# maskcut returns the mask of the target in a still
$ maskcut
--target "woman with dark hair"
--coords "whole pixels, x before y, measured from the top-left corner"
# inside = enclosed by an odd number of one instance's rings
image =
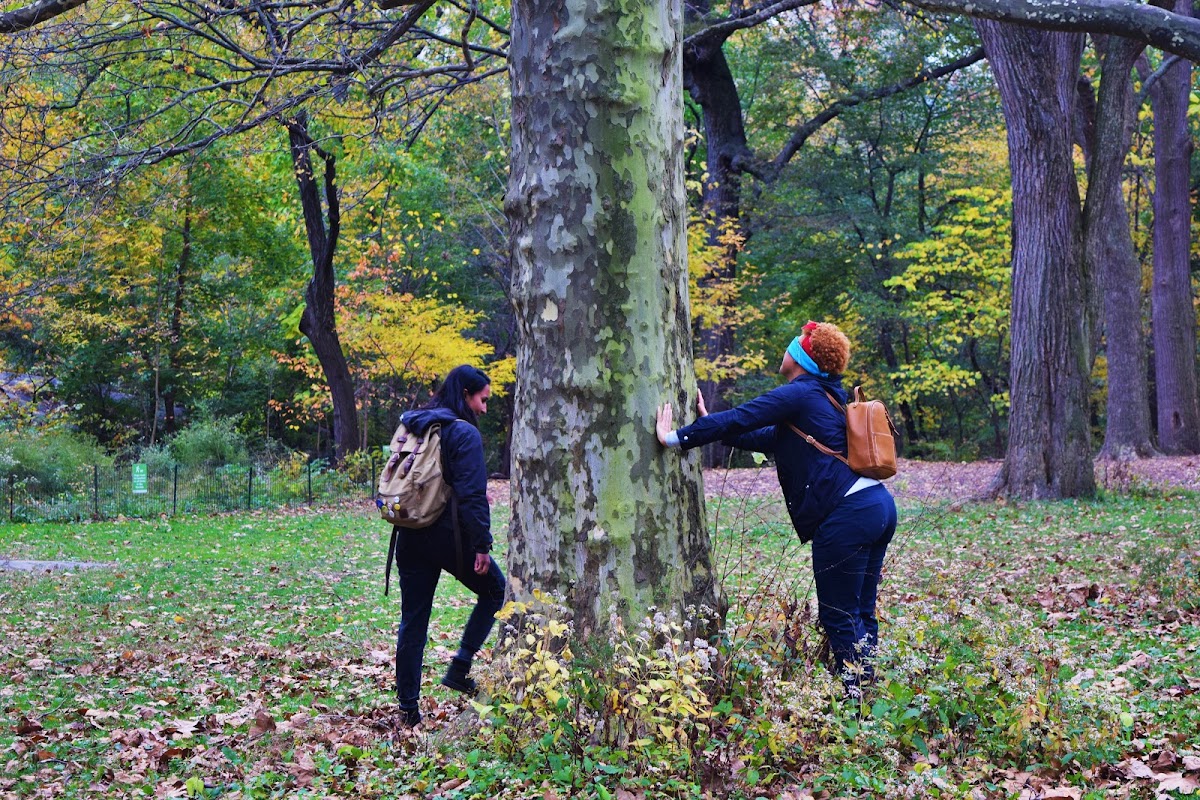
[[[443,569],[478,596],[461,638],[460,645],[440,683],[470,696],[476,692],[476,683],[468,676],[474,656],[487,639],[504,599],[506,578],[490,554],[492,543],[484,455],[477,417],[486,412],[491,390],[489,376],[475,367],[463,364],[449,372],[431,401],[421,409],[403,413],[400,421],[414,434],[422,437],[431,425],[439,425],[444,478],[451,489],[451,499],[441,517],[430,527],[418,530],[399,528],[395,554],[402,606],[396,653],[396,687],[402,723],[410,727],[420,723],[419,699],[424,650],[436,586]]]
[[[664,447],[688,449],[723,439],[727,445],[774,455],[782,492],[791,521],[802,542],[812,542],[812,559],[819,619],[827,635],[838,673],[850,695],[859,695],[861,682],[872,679],[872,657],[878,642],[877,595],[885,555],[898,523],[893,497],[879,481],[853,473],[847,464],[809,444],[812,439],[837,452],[847,451],[846,420],[842,410],[848,399],[841,380],[850,358],[849,340],[834,324],[809,322],[787,346],[778,372],[789,382],[731,410],[708,414],[702,396],[698,398],[698,421],[673,431],[673,409],[668,403],[657,411],[656,436]]]

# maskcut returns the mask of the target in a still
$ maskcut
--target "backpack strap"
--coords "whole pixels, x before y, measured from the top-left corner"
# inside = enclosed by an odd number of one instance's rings
[[[385,598],[388,594],[390,585],[390,576],[396,548],[397,540],[399,533],[399,527],[393,525],[389,546],[385,569]]]
[[[845,407],[837,401],[837,399],[827,391],[824,393],[831,403],[838,411],[844,415],[847,413]],[[859,389],[855,386],[855,402],[857,402]]]
[[[819,451],[827,455],[837,459],[849,466],[848,458],[823,444],[810,435],[800,429],[790,422],[786,426]],[[846,413],[846,408],[841,405],[827,390],[825,394],[833,406],[844,416]],[[855,387],[856,397],[858,392],[858,387]]]
[[[393,524],[385,567],[385,597],[389,594],[392,566],[394,562],[400,528]],[[451,502],[453,528],[459,560],[462,561],[462,546],[457,511],[457,500],[451,490],[450,504]],[[415,452],[414,455],[420,452],[427,442],[430,434],[436,429],[440,431],[441,423],[436,423],[426,430],[422,443]],[[443,477],[446,473],[444,452],[441,455],[442,461]],[[451,425],[459,420],[451,420]]]
[[[463,563],[463,547],[461,529],[459,520],[457,496],[451,486],[450,495],[450,505],[454,540],[457,560],[461,567]],[[441,455],[442,462],[443,480],[448,473],[445,458],[445,452],[443,448]],[[449,423],[447,427],[464,420],[457,418]],[[473,569],[473,564],[468,567]]]
[[[385,568],[385,597],[389,595],[391,571],[395,556],[397,542],[400,530],[399,526],[393,525]],[[459,563],[463,563],[463,548],[457,510],[457,498],[451,493],[450,503],[456,552]]]
[[[819,451],[827,455],[837,459],[849,466],[848,459],[836,451],[829,448],[815,439],[815,438],[801,430],[793,424],[788,421],[787,427]]]

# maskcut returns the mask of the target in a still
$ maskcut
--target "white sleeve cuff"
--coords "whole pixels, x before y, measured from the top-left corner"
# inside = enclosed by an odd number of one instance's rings
[[[670,448],[677,448],[681,446],[681,443],[677,431],[671,431],[665,436],[666,440],[665,445]]]

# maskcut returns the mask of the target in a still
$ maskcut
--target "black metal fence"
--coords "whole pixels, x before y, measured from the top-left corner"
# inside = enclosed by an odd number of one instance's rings
[[[260,464],[233,464],[187,467],[177,465],[156,469],[135,470],[133,465],[81,467],[77,473],[57,477],[52,484],[34,478],[15,475],[0,476],[0,487],[4,505],[0,518],[9,522],[60,522],[222,512],[330,503],[373,496],[376,483],[376,463],[351,471],[333,470],[311,463],[301,468]]]

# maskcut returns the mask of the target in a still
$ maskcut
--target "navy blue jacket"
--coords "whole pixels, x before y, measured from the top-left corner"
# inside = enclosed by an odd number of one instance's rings
[[[419,437],[433,424],[440,423],[443,473],[457,503],[460,530],[464,541],[475,553],[489,553],[494,539],[490,530],[490,510],[487,499],[487,475],[481,434],[476,426],[459,418],[452,410],[445,408],[434,408],[406,412],[400,416],[402,423]],[[418,536],[445,535],[448,539],[454,535],[451,503],[433,525],[418,532]]]
[[[731,410],[711,414],[677,431],[681,446],[688,449],[721,440],[728,445],[774,455],[781,488],[791,520],[801,540],[807,542],[859,476],[841,461],[817,450],[788,427],[789,422],[832,450],[846,454],[845,416],[826,398],[826,390],[845,407],[848,398],[841,386],[840,375],[825,379],[806,373],[787,383]]]

